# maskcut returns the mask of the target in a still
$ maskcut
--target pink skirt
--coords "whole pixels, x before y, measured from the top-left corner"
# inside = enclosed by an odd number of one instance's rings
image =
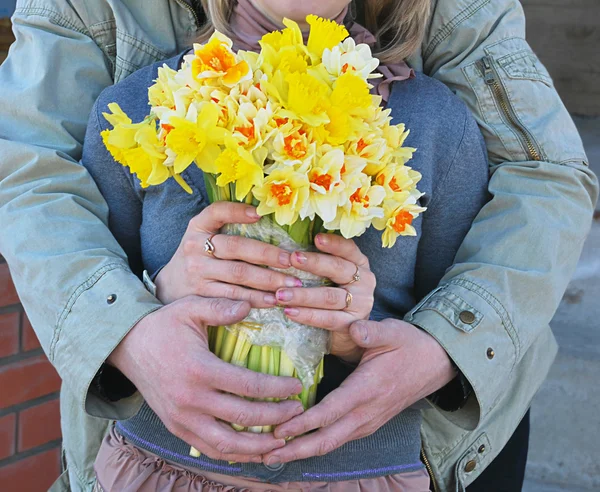
[[[114,428],[103,441],[95,463],[97,482],[94,491],[109,492],[165,492],[169,491],[185,492],[189,491],[200,492],[278,492],[283,491],[306,492],[429,492],[429,477],[425,469],[418,471],[380,477],[334,482],[288,482],[271,484],[244,477],[237,477],[202,471],[200,475],[197,470],[173,463],[145,450],[140,449],[126,441]]]

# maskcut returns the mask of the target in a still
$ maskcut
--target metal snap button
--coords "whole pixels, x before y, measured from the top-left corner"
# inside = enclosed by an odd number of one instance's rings
[[[480,453],[480,454],[484,453],[486,449],[485,445],[481,445],[478,449],[478,453]]]
[[[488,359],[492,360],[495,356],[495,353],[493,349],[492,348],[488,348],[487,351],[487,355]]]
[[[117,296],[116,294],[112,294],[107,297],[107,304],[111,305],[112,304],[117,300]]]
[[[464,470],[468,473],[472,472],[476,467],[476,462],[475,460],[471,460],[466,463]]]
[[[475,320],[476,319],[475,314],[469,311],[462,311],[459,315],[459,317],[460,321],[466,324],[472,324]]]
[[[277,471],[281,470],[284,466],[284,464],[283,463],[279,463],[275,465],[269,465],[265,464],[264,466],[270,471],[276,472]]]

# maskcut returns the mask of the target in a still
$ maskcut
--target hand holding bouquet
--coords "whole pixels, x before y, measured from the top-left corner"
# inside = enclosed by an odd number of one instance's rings
[[[194,44],[194,53],[185,56],[181,69],[159,68],[157,81],[148,90],[150,114],[143,122],[135,123],[115,104],[108,105],[112,113],[104,115],[114,128],[103,132],[103,141],[115,159],[137,176],[143,187],[158,185],[173,177],[187,193],[193,192],[181,174],[193,163],[203,171],[210,201],[227,200],[254,204],[262,218],[257,224],[230,227],[224,232],[252,237],[292,251],[309,249],[318,231],[339,231],[346,239],[362,235],[370,225],[383,231],[382,246],[391,248],[399,235],[416,235],[411,223],[424,209],[417,204],[420,193],[415,189],[421,175],[405,165],[416,149],[401,146],[408,134],[403,125],[391,125],[390,111],[381,107],[381,97],[370,94],[370,82],[379,63],[366,44],[356,45],[344,26],[313,16],[306,17],[311,29],[306,46],[297,23],[285,19],[286,29],[262,36],[260,53],[232,50],[232,41],[217,31],[205,45]],[[315,403],[316,387],[323,374],[323,358],[328,346],[328,332],[290,321],[279,307],[253,311],[243,322],[234,326],[210,328],[210,349],[222,359],[264,373],[300,377],[305,389],[300,397],[306,409]],[[295,269],[285,271],[301,279],[304,286],[322,285],[328,281]],[[251,429],[258,432],[271,430],[267,428]]]

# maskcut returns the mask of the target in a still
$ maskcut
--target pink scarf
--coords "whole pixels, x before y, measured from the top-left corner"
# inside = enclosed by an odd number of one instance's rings
[[[252,4],[251,0],[238,0],[231,15],[230,22],[233,35],[234,49],[241,49],[251,51],[260,51],[258,42],[264,34],[281,29],[283,26],[277,25],[269,19]],[[374,86],[374,93],[381,95],[384,101],[388,101],[391,83],[395,81],[399,81],[414,77],[414,71],[403,61],[393,64],[379,65],[375,72],[382,74],[381,78],[372,79],[368,81]],[[363,26],[354,22],[346,26],[351,36],[357,44],[364,43],[373,48],[377,42],[375,36]],[[343,23],[347,13],[347,6],[334,20],[339,23]]]

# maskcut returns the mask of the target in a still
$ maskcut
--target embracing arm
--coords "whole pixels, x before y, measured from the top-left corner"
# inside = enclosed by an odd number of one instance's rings
[[[589,228],[598,192],[598,181],[588,167],[580,138],[546,71],[525,41],[525,18],[517,0],[496,1],[437,2],[429,35],[423,46],[422,60],[414,60],[415,65],[446,84],[463,100],[474,114],[484,135],[491,165],[490,191],[492,198],[476,217],[457,254],[454,265],[447,271],[438,288],[406,316],[406,320],[423,328],[439,341],[472,385],[477,402],[477,411],[458,419],[465,427],[472,428],[492,410],[498,398],[515,378],[528,378],[513,370],[550,321],[573,273]]]
[[[120,419],[135,410],[109,404],[90,391],[90,383],[108,356],[136,322],[160,306],[129,268],[125,254],[108,229],[108,208],[89,173],[78,163],[89,113],[95,99],[102,89],[112,83],[107,61],[72,8],[65,4],[59,7],[51,5],[42,12],[21,5],[12,19],[16,40],[7,59],[0,67],[0,228],[0,250],[8,262],[17,290],[45,351],[64,382],[90,414]],[[116,296],[116,303],[106,302],[110,295]]]

